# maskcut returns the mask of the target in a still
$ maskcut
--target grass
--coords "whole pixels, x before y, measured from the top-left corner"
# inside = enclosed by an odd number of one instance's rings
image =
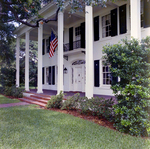
[[[0,94],[0,104],[14,103],[21,102],[19,100],[15,99],[11,99],[4,96]]]
[[[3,149],[29,149],[27,148],[34,149],[146,149],[150,148],[150,139],[143,139],[138,137],[134,137],[127,135],[122,134],[118,132],[98,125],[89,121],[84,120],[74,116],[57,112],[36,108],[32,105],[28,106],[24,106],[5,108],[0,108],[0,148]]]

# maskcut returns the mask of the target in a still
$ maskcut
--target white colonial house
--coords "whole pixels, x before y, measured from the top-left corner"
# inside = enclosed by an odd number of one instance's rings
[[[143,1],[137,0],[127,0],[125,1],[116,1],[115,3],[109,2],[107,3],[107,7],[103,8],[99,6],[86,6],[84,11],[75,13],[70,15],[69,12],[70,8],[69,4],[66,4],[66,9],[62,12],[59,11],[58,16],[58,21],[54,22],[44,23],[40,22],[38,28],[33,28],[23,25],[17,28],[16,32],[17,36],[16,55],[16,85],[19,86],[19,57],[20,39],[23,38],[25,39],[26,48],[25,69],[25,87],[26,91],[29,91],[29,40],[33,40],[38,41],[38,88],[37,92],[42,94],[43,89],[52,90],[57,90],[57,94],[61,91],[74,91],[85,92],[86,97],[91,97],[95,94],[104,95],[113,95],[110,85],[113,78],[111,76],[108,66],[103,66],[103,55],[102,51],[104,46],[108,43],[113,44],[118,43],[122,39],[126,37],[129,39],[132,37],[136,38],[140,40],[145,37],[150,35],[150,0],[144,0]],[[45,19],[54,17],[56,12],[57,8],[53,3],[50,3],[45,6],[39,11],[40,15],[44,17]],[[50,38],[52,29],[58,39],[58,47],[56,48],[54,56],[50,58],[49,57]]]

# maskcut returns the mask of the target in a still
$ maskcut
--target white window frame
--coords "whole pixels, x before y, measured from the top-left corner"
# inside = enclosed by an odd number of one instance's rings
[[[110,65],[104,65],[104,61],[102,61],[102,85],[105,86],[111,86],[112,79],[110,69]],[[107,80],[107,78],[109,82],[108,84],[104,83],[104,79],[106,83]],[[107,73],[109,76],[109,78],[108,78],[107,77]],[[104,70],[105,70],[105,71],[104,72]],[[109,71],[106,71],[107,70]],[[104,76],[104,74],[105,74],[105,75]]]

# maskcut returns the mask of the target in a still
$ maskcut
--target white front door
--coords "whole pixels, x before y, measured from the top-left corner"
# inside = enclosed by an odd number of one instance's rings
[[[82,91],[82,66],[77,66],[79,67],[75,67],[74,76],[74,90],[77,91]]]

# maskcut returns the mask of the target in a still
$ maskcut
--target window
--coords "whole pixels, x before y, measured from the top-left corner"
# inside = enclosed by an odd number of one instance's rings
[[[80,27],[76,27],[75,30],[75,35],[76,41],[81,39],[81,27],[79,26]]]
[[[111,35],[111,21],[110,14],[103,16],[102,19],[102,35],[103,39],[105,37],[107,37]]]
[[[110,85],[111,84],[111,72],[110,72],[110,69],[109,66],[106,66],[103,64],[103,83],[104,85]],[[103,62],[104,63],[104,62]]]

